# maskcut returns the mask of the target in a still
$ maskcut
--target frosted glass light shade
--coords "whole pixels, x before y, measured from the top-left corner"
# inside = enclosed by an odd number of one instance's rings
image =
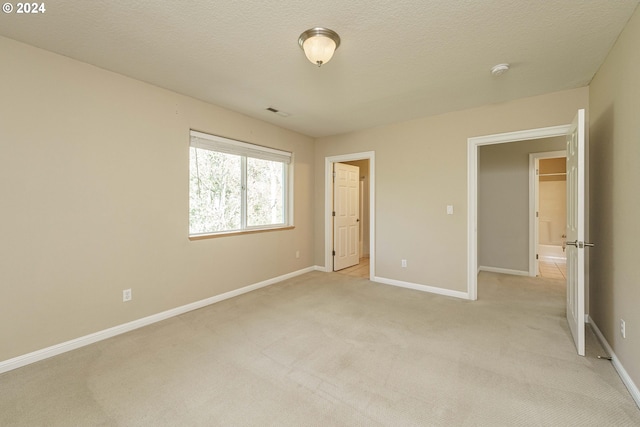
[[[302,33],[298,40],[299,46],[303,49],[308,60],[314,64],[320,66],[328,62],[332,57],[335,51],[340,46],[340,37],[334,31],[324,28],[317,27],[308,30]]]
[[[303,49],[307,58],[308,58],[310,62],[320,65],[327,63],[332,57],[336,48],[336,43],[331,39],[324,36],[314,36],[307,39],[303,44]]]

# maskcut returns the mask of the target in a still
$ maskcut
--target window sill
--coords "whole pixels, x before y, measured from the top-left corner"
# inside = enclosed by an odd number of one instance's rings
[[[277,231],[291,230],[295,228],[295,226],[283,226],[281,227],[277,227],[258,229],[225,232],[213,233],[209,234],[193,235],[189,236],[189,240],[193,241],[217,238],[238,235],[252,234]]]

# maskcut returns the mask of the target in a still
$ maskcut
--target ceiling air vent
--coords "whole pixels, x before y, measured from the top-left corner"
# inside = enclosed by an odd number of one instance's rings
[[[282,117],[288,117],[292,114],[285,112],[281,111],[273,107],[267,107],[266,110],[274,113]]]

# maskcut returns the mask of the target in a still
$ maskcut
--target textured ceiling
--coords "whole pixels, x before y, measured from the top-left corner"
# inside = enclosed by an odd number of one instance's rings
[[[325,136],[430,115],[588,85],[640,0],[347,0],[301,1],[129,0],[90,1],[84,0],[58,0],[46,3],[46,13],[37,15],[0,14],[0,35],[23,42],[234,110],[310,136]],[[331,62],[319,68],[308,62],[296,42],[300,32],[317,25],[338,31],[343,41]],[[500,78],[490,75],[492,65],[508,61],[512,69]],[[284,118],[264,110],[272,106],[292,115]]]

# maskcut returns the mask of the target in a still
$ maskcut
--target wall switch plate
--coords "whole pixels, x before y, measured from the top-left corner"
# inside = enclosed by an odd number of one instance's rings
[[[622,338],[626,338],[626,322],[622,319],[620,319],[620,331]]]
[[[295,253],[295,257],[298,258],[300,258],[300,251],[296,251]]]
[[[408,267],[407,266],[407,261],[408,260],[405,259],[401,260],[401,266],[404,268]]]
[[[453,215],[454,211],[454,209],[453,205],[447,205],[447,214],[449,215]]]
[[[125,289],[127,290],[123,290],[123,302],[126,302],[131,300],[132,298],[132,293],[131,289]]]

